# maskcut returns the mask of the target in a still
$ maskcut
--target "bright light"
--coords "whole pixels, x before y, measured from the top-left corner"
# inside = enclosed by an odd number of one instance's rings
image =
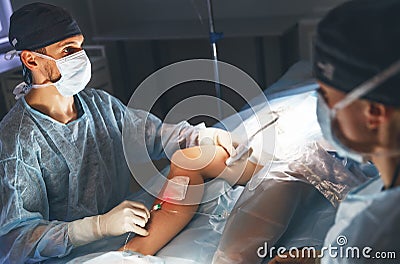
[[[0,44],[2,44],[8,42],[8,37],[2,37],[4,38],[0,38]]]

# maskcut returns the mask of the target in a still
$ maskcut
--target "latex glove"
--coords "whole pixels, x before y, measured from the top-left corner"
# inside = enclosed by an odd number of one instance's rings
[[[229,155],[231,157],[235,156],[236,154],[235,146],[233,145],[237,145],[232,138],[232,137],[231,133],[225,130],[220,129],[216,128],[204,128],[199,131],[199,134],[198,139],[199,145],[215,145],[220,146],[225,149],[225,150]]]
[[[74,246],[80,246],[100,239],[107,236],[118,236],[128,232],[132,232],[144,236],[148,236],[148,231],[144,228],[150,217],[150,211],[141,203],[130,201],[125,201],[120,204],[105,214],[88,217],[74,221],[68,224],[68,234],[71,241]]]

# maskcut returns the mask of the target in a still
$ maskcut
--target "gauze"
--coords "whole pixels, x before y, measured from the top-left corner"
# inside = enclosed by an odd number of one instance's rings
[[[180,201],[185,199],[188,186],[190,179],[189,177],[185,176],[176,176],[169,180],[168,181],[167,185],[163,193],[162,199]]]

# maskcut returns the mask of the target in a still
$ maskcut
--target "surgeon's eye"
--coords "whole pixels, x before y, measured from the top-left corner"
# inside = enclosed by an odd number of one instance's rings
[[[82,48],[78,48],[69,46],[67,47],[66,47],[62,50],[63,56],[67,56],[76,52],[80,51],[81,49]]]

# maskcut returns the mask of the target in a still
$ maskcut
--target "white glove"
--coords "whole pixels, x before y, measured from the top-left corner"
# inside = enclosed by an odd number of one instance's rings
[[[235,143],[233,139],[232,140],[232,135],[228,131],[216,128],[204,128],[199,131],[198,139],[199,145],[216,145],[220,146],[225,149],[230,156],[231,157],[232,157],[236,155],[234,144]]]
[[[120,204],[105,214],[88,217],[74,221],[68,224],[68,233],[70,240],[74,246],[80,246],[100,239],[106,236],[118,236],[128,232],[132,232],[144,236],[148,236],[148,231],[144,228],[150,217],[150,211],[141,203],[130,201],[125,201]]]

